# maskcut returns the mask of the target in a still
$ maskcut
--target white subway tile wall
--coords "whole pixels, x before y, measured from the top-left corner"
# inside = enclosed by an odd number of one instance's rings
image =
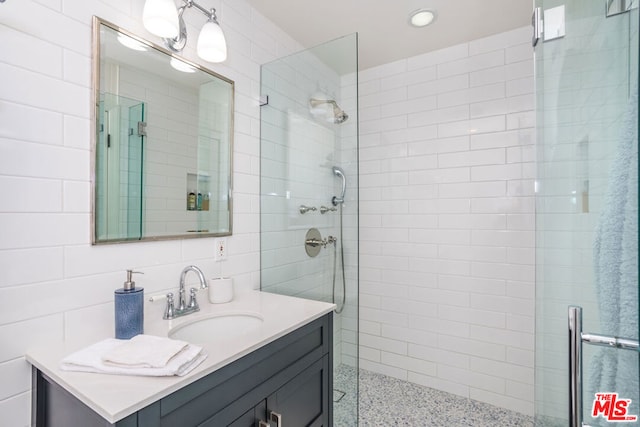
[[[21,0],[1,3],[0,31],[7,44],[0,52],[0,175],[0,298],[0,375],[3,380],[0,389],[0,415],[3,425],[30,426],[30,371],[23,357],[28,347],[75,334],[89,342],[95,335],[111,333],[113,326],[113,291],[122,285],[127,267],[146,272],[136,280],[148,295],[174,290],[183,266],[197,264],[210,276],[222,273],[233,277],[238,290],[257,289],[259,285],[259,162],[260,113],[258,104],[261,64],[301,49],[300,45],[252,8],[246,0],[211,0],[206,5],[216,8],[228,41],[229,59],[223,64],[202,64],[235,81],[234,223],[233,236],[228,237],[228,261],[218,264],[213,261],[214,239],[205,239],[98,246],[90,246],[91,24],[94,14],[157,43],[161,41],[143,29],[141,18],[144,0],[119,0],[114,2],[65,0],[51,1]],[[202,26],[200,14],[190,13],[185,15],[190,32]],[[195,53],[195,36],[191,34],[191,41],[183,53],[187,59],[202,63]],[[148,315],[161,315],[161,309],[146,302]],[[90,328],[77,319],[96,318],[96,325]]]
[[[533,58],[528,27],[362,71],[360,75],[361,138],[360,247],[360,361],[363,368],[529,414],[533,414],[534,278],[534,109]]]

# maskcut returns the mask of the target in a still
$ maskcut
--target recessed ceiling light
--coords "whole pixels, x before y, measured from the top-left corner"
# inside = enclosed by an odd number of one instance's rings
[[[409,17],[409,21],[412,26],[417,27],[424,27],[432,23],[435,19],[436,15],[434,11],[423,9],[419,9],[410,13]]]

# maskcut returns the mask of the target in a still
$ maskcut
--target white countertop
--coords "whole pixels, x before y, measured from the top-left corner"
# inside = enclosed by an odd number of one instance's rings
[[[69,339],[56,345],[30,349],[25,356],[28,361],[108,421],[114,423],[164,397],[271,342],[333,310],[334,304],[291,297],[257,291],[251,291],[236,295],[233,301],[223,304],[210,304],[202,294],[200,298],[200,311],[174,320],[162,320],[161,315],[151,319],[145,311],[144,334],[166,336],[171,328],[203,318],[227,314],[256,314],[263,318],[262,326],[248,334],[238,330],[238,335],[229,338],[213,339],[208,343],[194,343],[202,346],[209,357],[185,377],[150,377],[100,374],[64,371],[59,368],[60,361],[69,354],[82,348]],[[95,342],[112,337],[95,337]]]

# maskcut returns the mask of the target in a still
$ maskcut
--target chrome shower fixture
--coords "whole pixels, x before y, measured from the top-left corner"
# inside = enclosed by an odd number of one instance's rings
[[[299,212],[302,214],[304,214],[310,211],[316,211],[317,209],[316,207],[312,206],[300,205],[299,208]]]
[[[323,206],[320,207],[320,213],[324,215],[325,214],[328,212],[334,212],[338,209],[334,206],[335,207],[328,207],[323,205]]]
[[[311,108],[314,109],[322,105],[327,104],[332,105],[332,113],[327,117],[327,121],[337,124],[340,124],[346,121],[349,117],[347,113],[338,106],[335,100],[327,99],[323,99],[311,98],[309,102]]]
[[[346,177],[343,170],[339,167],[337,166],[333,166],[332,170],[334,175],[342,179],[342,186],[341,193],[340,197],[334,196],[332,199],[332,203],[335,207],[339,204],[343,204],[346,190]]]

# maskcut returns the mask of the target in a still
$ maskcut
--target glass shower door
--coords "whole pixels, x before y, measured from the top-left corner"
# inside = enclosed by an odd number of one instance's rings
[[[265,103],[261,109],[261,188],[260,199],[261,289],[265,291],[335,303],[333,345],[334,390],[333,417],[335,426],[357,426],[358,314],[358,139],[357,90],[357,36],[353,34],[263,65],[261,69],[261,93]]]
[[[537,426],[572,426],[638,425],[640,395],[638,385],[638,157],[638,10],[634,0],[536,0],[536,5],[545,24],[543,33],[535,46],[537,123],[536,242],[536,333],[535,408]]]
[[[105,214],[95,216],[97,237],[101,240],[118,239],[140,239],[142,235],[143,197],[144,140],[145,104],[141,101],[109,93],[102,93],[98,113],[99,126],[96,141],[96,174],[101,185],[96,196],[96,212]]]

